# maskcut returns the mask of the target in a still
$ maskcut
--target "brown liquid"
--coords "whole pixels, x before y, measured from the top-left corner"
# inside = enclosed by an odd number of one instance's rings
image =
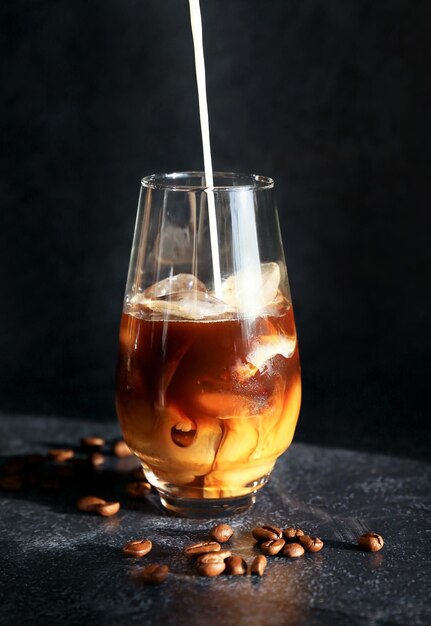
[[[148,479],[158,488],[182,497],[197,498],[214,498],[240,496],[251,492],[264,484],[277,458],[291,444],[300,407],[301,389],[299,359],[292,307],[287,305],[281,314],[258,317],[252,320],[194,321],[152,320],[135,306],[133,313],[123,313],[120,332],[120,350],[117,377],[117,409],[126,442],[143,462]]]

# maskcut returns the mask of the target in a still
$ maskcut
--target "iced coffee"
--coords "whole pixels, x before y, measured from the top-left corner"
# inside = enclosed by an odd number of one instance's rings
[[[148,480],[162,493],[169,493],[181,498],[230,498],[251,494],[265,484],[277,458],[291,444],[299,412],[301,395],[300,368],[293,309],[288,295],[280,287],[280,269],[276,262],[261,265],[260,300],[254,308],[241,292],[245,278],[234,274],[223,281],[222,292],[216,295],[198,278],[190,274],[179,274],[165,278],[143,291],[130,295],[126,300],[121,320],[119,360],[117,374],[117,409],[126,442],[142,462]]]

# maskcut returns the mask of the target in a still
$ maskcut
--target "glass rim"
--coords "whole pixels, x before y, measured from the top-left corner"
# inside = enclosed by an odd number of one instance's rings
[[[274,189],[274,180],[266,176],[255,174],[247,174],[234,172],[214,171],[213,176],[216,182],[217,178],[223,178],[235,180],[244,180],[244,184],[227,184],[215,185],[212,187],[202,184],[176,184],[175,181],[187,178],[205,178],[205,173],[201,171],[186,171],[182,172],[176,172],[153,174],[145,176],[141,180],[141,185],[146,188],[159,190],[196,192],[211,189],[215,191],[256,191]]]

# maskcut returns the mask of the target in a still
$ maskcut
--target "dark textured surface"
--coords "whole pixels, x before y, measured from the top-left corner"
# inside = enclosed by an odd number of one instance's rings
[[[259,494],[256,505],[249,512],[232,519],[236,534],[230,545],[249,560],[255,551],[249,530],[258,523],[270,521],[284,526],[296,524],[327,541],[322,552],[295,560],[272,557],[263,579],[221,577],[217,579],[201,579],[181,551],[188,543],[205,538],[214,521],[181,520],[164,515],[153,496],[140,506],[124,497],[124,484],[134,459],[120,460],[110,458],[106,468],[74,486],[65,486],[62,495],[32,491],[2,495],[0,502],[1,576],[2,600],[0,614],[1,624],[116,624],[215,625],[270,625],[398,624],[425,625],[431,621],[429,525],[430,510],[430,466],[418,461],[298,444],[294,444],[278,463],[269,485]],[[0,424],[1,454],[3,459],[29,451],[45,451],[52,445],[76,444],[81,436],[94,433],[100,426],[78,421],[4,416]],[[76,512],[73,504],[78,496],[96,491],[100,495],[120,498],[123,506],[118,516],[106,519]],[[133,571],[148,562],[168,562],[172,572],[160,588],[140,586],[132,581]],[[137,562],[122,555],[121,546],[128,540],[147,536],[154,541],[153,552]],[[380,532],[386,541],[382,551],[375,554],[359,552],[354,545],[358,535],[369,530]],[[119,433],[116,425],[104,425],[102,435],[113,438]]]
[[[429,123],[431,3],[427,0],[202,0],[210,119],[214,166],[219,169],[254,171],[274,177],[297,322],[304,381],[304,402],[297,435],[303,441],[425,458],[431,446],[428,414],[425,410],[429,389],[430,315],[429,210]],[[0,283],[5,303],[0,309],[0,410],[98,418],[113,417],[112,393],[120,313],[141,176],[153,172],[203,167],[192,46],[187,0],[3,0],[0,7],[2,74],[0,192]]]

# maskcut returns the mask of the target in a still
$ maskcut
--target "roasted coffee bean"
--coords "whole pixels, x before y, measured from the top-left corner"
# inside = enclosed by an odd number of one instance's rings
[[[299,537],[304,535],[305,534],[302,529],[298,528],[299,529],[292,528],[294,527],[290,527],[283,530],[283,537],[285,538],[286,542],[297,542]]]
[[[122,549],[123,553],[127,555],[135,558],[144,556],[150,552],[152,548],[152,542],[148,539],[141,540],[134,540],[127,543]]]
[[[262,555],[257,555],[253,560],[251,565],[250,572],[253,576],[254,575],[262,576],[267,565],[267,561],[266,557]]]
[[[226,561],[226,573],[234,576],[239,575],[245,575],[247,572],[247,563],[241,556],[235,555],[229,557]]]
[[[114,444],[112,448],[114,455],[120,458],[132,456],[133,454],[128,446],[124,440],[119,440],[114,443]]]
[[[185,554],[190,557],[194,557],[210,552],[216,552],[220,551],[221,547],[219,543],[213,541],[211,542],[202,542],[194,544],[185,548]]]
[[[197,568],[200,575],[208,577],[212,577],[217,576],[225,570],[226,566],[225,560],[215,552],[200,555],[197,561]]]
[[[74,451],[70,449],[52,449],[48,451],[48,458],[51,460],[61,463],[73,458],[74,454]]]
[[[286,544],[283,549],[282,554],[282,555],[287,557],[290,558],[294,558],[301,557],[304,553],[304,548],[298,543],[286,543]]]
[[[21,476],[15,475],[11,475],[0,478],[0,490],[12,492],[17,492],[23,489],[24,485],[24,480]]]
[[[104,446],[106,442],[103,438],[99,437],[94,437],[88,436],[90,437],[85,437],[81,439],[81,447],[86,450],[98,450]]]
[[[217,556],[217,559],[225,560],[229,558],[232,554],[230,550],[224,549],[222,549],[218,551],[212,551],[200,554],[198,558],[198,560],[205,560],[205,557],[210,556]]]
[[[141,576],[142,580],[148,584],[160,584],[164,582],[168,575],[169,569],[167,565],[163,565],[155,563],[149,565],[143,569]]]
[[[224,562],[228,558],[224,554],[225,551],[221,551],[217,552],[210,552],[202,554],[198,557],[196,563],[199,564],[211,563],[220,562]],[[227,555],[230,557],[232,554]]]
[[[285,541],[282,537],[281,539],[271,540],[260,544],[260,548],[263,553],[264,554],[273,556],[277,554],[281,551],[285,544]]]
[[[282,533],[281,529],[273,525],[267,524],[260,527],[255,528],[251,531],[253,536],[259,543],[265,542],[270,540],[274,540],[278,539],[282,537]]]
[[[95,505],[95,512],[99,515],[105,517],[110,517],[116,514],[120,509],[120,502],[104,502],[106,503]]]
[[[98,467],[104,464],[105,463],[105,459],[104,455],[99,452],[94,452],[89,455],[89,456],[88,460],[90,465],[94,468]]]
[[[219,551],[214,553],[216,554],[221,558],[224,560],[225,560],[231,556],[231,550],[226,549],[222,549]],[[212,553],[207,553],[210,554]]]
[[[384,545],[384,541],[382,536],[376,533],[369,532],[364,534],[360,536],[358,540],[358,544],[360,549],[366,551],[376,552],[382,549]]]
[[[132,482],[127,485],[126,489],[128,496],[134,499],[140,499],[146,497],[151,491],[151,486],[149,483],[142,481],[135,481],[137,482]]]
[[[305,551],[313,553],[318,552],[323,548],[324,542],[320,538],[307,535],[303,535],[298,538],[300,544],[304,549]]]
[[[233,528],[227,524],[221,524],[216,526],[212,529],[210,534],[211,538],[220,543],[224,543],[228,541],[232,536],[234,532]]]
[[[196,563],[213,563],[216,561],[226,561],[233,553],[229,550],[221,550],[218,552],[205,552],[205,554],[202,554],[197,558]]]
[[[296,529],[292,527],[289,527],[283,530],[283,535],[285,539],[292,539],[296,537]]]
[[[85,512],[96,512],[96,506],[106,504],[105,500],[101,498],[93,496],[86,496],[79,499],[77,503],[77,510]]]

